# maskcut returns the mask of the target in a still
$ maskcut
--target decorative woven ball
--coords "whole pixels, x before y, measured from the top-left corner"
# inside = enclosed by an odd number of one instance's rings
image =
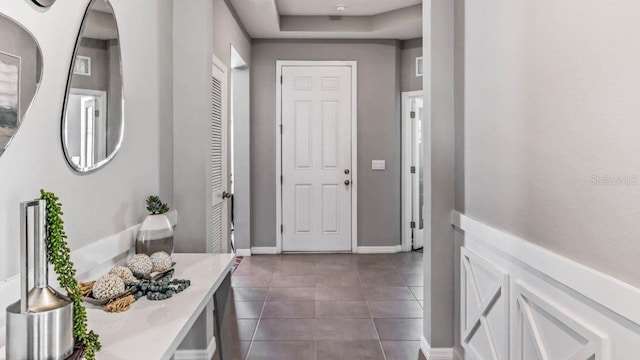
[[[153,264],[149,256],[145,254],[137,254],[130,258],[126,266],[135,274],[149,275],[153,268]]]
[[[133,282],[137,282],[138,280],[137,279],[129,268],[122,266],[112,268],[109,272],[109,274],[118,276],[119,277],[126,283]]]
[[[152,271],[164,271],[168,269],[172,266],[172,260],[170,255],[163,251],[158,252],[154,253],[150,256],[153,266]]]
[[[107,274],[98,279],[95,283],[92,290],[93,297],[99,300],[104,300],[112,298],[120,295],[125,292],[125,284],[123,280],[119,277],[111,274]]]

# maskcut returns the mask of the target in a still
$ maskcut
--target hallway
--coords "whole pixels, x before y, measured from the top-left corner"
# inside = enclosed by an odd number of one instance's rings
[[[385,255],[318,254],[300,255],[268,255],[244,257],[232,278],[238,329],[243,357],[250,360],[263,359],[297,360],[316,359],[366,359],[411,360],[422,359],[419,351],[422,329],[423,253],[402,253]]]

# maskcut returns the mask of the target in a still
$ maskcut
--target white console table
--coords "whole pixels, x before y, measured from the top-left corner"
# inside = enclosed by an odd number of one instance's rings
[[[191,286],[184,291],[164,301],[152,301],[142,298],[132,305],[131,309],[123,313],[107,313],[97,307],[87,306],[89,328],[99,334],[103,349],[97,353],[97,359],[119,360],[142,359],[171,359],[178,347],[229,273],[235,260],[235,254],[173,254],[173,259],[176,263],[174,278],[191,280]]]

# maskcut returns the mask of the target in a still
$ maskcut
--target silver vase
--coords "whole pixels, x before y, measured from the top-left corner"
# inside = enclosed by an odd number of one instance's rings
[[[170,255],[174,252],[174,232],[170,221],[166,215],[162,214],[157,214],[155,215],[148,215],[141,225],[136,237],[135,249],[137,254],[143,253],[144,254],[151,255],[156,252],[163,251]]]
[[[46,235],[46,200],[21,203],[21,299],[17,302],[8,306],[6,310],[6,352],[7,360],[20,360],[24,359],[45,360],[56,360],[68,358],[73,352],[74,348],[73,325],[73,303],[48,285],[48,269]],[[28,211],[29,207],[34,207],[34,279],[34,288],[28,291],[29,280],[28,275],[29,264],[28,253],[28,236],[29,230]]]

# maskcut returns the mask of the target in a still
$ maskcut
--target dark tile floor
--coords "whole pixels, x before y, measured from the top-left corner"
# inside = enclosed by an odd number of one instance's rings
[[[423,359],[419,353],[419,342],[422,331],[422,312],[423,275],[422,253],[403,253],[386,255],[319,254],[301,255],[256,256],[244,258],[232,278],[236,320],[242,359],[299,360],[363,359],[414,360]]]

